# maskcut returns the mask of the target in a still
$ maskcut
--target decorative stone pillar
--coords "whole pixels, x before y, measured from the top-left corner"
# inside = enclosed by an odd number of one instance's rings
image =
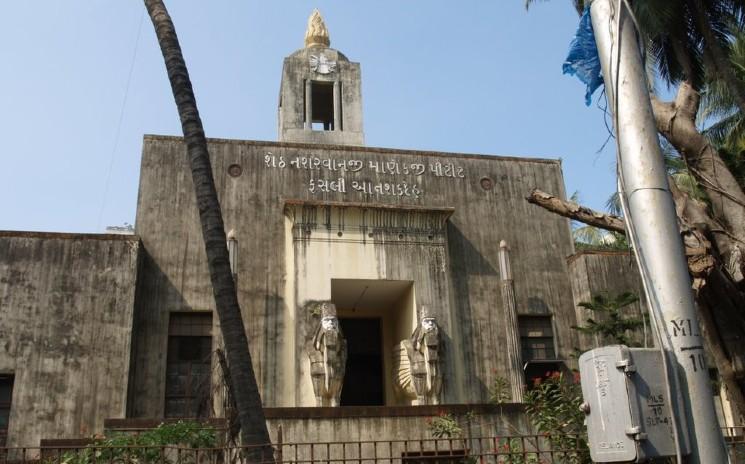
[[[333,130],[338,131],[342,130],[341,123],[341,105],[340,82],[336,80],[333,85],[333,113],[334,111]]]
[[[237,273],[237,264],[238,246],[238,242],[235,237],[235,233],[232,228],[227,235],[227,244],[231,273],[234,279],[236,279]]]
[[[513,402],[523,402],[524,392],[524,380],[519,333],[519,327],[517,317],[516,303],[514,289],[514,282],[512,278],[508,245],[503,239],[500,243],[499,259],[500,275],[501,280],[500,285],[505,322],[505,329],[509,367],[509,379],[511,387],[511,396]]]
[[[312,130],[312,82],[310,79],[306,79],[305,82],[305,129]]]

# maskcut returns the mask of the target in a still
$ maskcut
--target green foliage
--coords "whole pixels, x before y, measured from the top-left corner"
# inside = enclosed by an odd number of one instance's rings
[[[511,386],[508,380],[502,377],[496,376],[489,389],[489,401],[493,404],[500,405],[512,401]]]
[[[745,188],[745,119],[738,105],[737,97],[730,87],[720,80],[709,78],[702,94],[701,111],[698,119],[706,126],[704,133],[719,151],[725,163],[737,180],[740,186]],[[733,28],[734,32],[730,49],[729,57],[734,75],[741,85],[745,85],[745,32],[740,28]]]
[[[572,326],[576,330],[587,335],[601,335],[605,340],[610,340],[614,343],[630,346],[640,346],[629,334],[644,326],[645,322],[642,318],[625,314],[622,309],[640,300],[637,296],[630,292],[626,292],[615,296],[611,296],[602,294],[593,296],[592,301],[588,302],[580,302],[579,306],[587,309],[598,315],[602,320],[591,317],[586,320],[586,326]]]
[[[500,439],[498,447],[496,451],[498,458],[497,462],[501,464],[543,464],[543,461],[540,460],[538,454],[534,452],[525,452],[522,440],[518,437]]]
[[[162,448],[168,446],[180,446],[188,448],[210,448],[215,447],[217,443],[215,429],[195,422],[179,421],[171,424],[161,424],[154,429],[135,434],[127,433],[114,433],[107,437],[96,437],[93,444],[81,450],[65,452],[59,459],[59,464],[93,464],[97,462],[135,463],[160,462],[167,463],[171,461],[167,452]],[[189,462],[189,455],[182,456],[180,462]]]
[[[528,417],[535,430],[547,440],[554,453],[552,462],[570,464],[591,464],[584,421],[585,417],[579,408],[583,400],[580,385],[569,381],[560,372],[552,372],[544,378],[534,379],[532,388],[527,391],[524,400]],[[495,451],[498,463],[513,464],[538,464],[543,462],[538,454],[524,449],[524,440],[519,437],[510,437],[501,439]],[[451,415],[443,415],[429,421],[430,429],[435,437],[460,436],[445,434],[455,428],[461,433],[460,426]],[[490,390],[490,402],[498,405],[509,400],[509,383],[504,379],[497,376]]]
[[[463,431],[457,419],[451,414],[442,413],[438,416],[426,419],[428,429],[429,429],[433,437],[438,438],[458,438],[462,436]]]
[[[584,9],[586,1],[582,0],[571,0],[572,6],[574,7],[578,14],[581,14]],[[526,10],[528,10],[532,4],[537,2],[540,1],[548,1],[546,0],[525,0],[525,6]]]
[[[597,227],[582,224],[580,221],[571,220],[572,230],[572,234],[576,249],[581,250],[605,250],[624,251],[629,249],[629,245],[624,234],[607,231]],[[606,203],[609,213],[613,215],[620,216],[620,202],[616,193]],[[571,202],[579,204],[581,201],[579,192],[575,191],[570,198]]]
[[[551,448],[555,453],[554,462],[560,462],[570,464],[591,464],[584,420],[584,413],[579,409],[583,401],[580,384],[568,381],[560,372],[555,372],[542,379],[536,379],[531,389],[525,395],[526,411],[533,426],[550,442]]]
[[[628,251],[630,247],[625,235],[615,232],[606,231],[593,226],[580,226],[572,230],[576,250],[591,250],[624,251]]]
[[[689,169],[685,161],[674,147],[665,138],[659,137],[660,146],[667,172],[674,182],[678,189],[687,194],[692,198],[701,201],[707,201],[706,195]]]

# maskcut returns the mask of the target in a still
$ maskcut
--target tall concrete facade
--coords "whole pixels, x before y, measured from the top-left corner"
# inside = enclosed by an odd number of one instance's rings
[[[577,338],[572,328],[576,321],[566,257],[574,251],[568,220],[529,205],[524,198],[536,185],[564,195],[561,163],[553,160],[363,147],[360,66],[330,47],[329,33],[316,11],[309,20],[304,47],[284,60],[280,87],[279,142],[210,139],[209,149],[225,223],[233,240],[230,247],[242,310],[263,402],[274,427],[282,422],[286,440],[303,440],[295,420],[315,420],[329,428],[328,440],[342,439],[360,419],[360,407],[375,407],[377,421],[401,424],[394,416],[406,408],[406,417],[432,414],[431,405],[477,405],[489,402],[490,388],[499,377],[525,383],[526,376],[569,367]],[[147,135],[144,140],[136,228],[143,247],[128,415],[136,419],[173,414],[170,359],[175,317],[211,314],[214,309],[189,169],[181,138]],[[338,428],[318,406],[328,404],[314,379],[325,356],[313,356],[321,347],[321,306],[333,305],[345,351],[341,386]],[[514,333],[505,330],[499,259],[501,241],[510,245],[512,262]],[[209,319],[212,350],[221,347],[217,317]],[[209,410],[220,414],[224,398],[214,393]],[[510,354],[530,365],[527,373],[510,361]],[[436,327],[436,337],[430,334],[424,349],[426,327]],[[389,427],[389,439],[401,433]]]
[[[525,424],[518,404],[503,406],[500,413],[486,404],[497,379],[525,382],[548,371],[573,367],[572,351],[579,344],[573,286],[584,292],[592,275],[573,276],[566,258],[574,252],[569,221],[528,204],[524,199],[535,186],[565,197],[561,163],[555,160],[364,147],[360,66],[330,47],[329,33],[316,11],[310,18],[304,47],[284,59],[280,87],[278,142],[209,139],[209,148],[216,186],[231,241],[229,248],[254,366],[273,437],[282,424],[286,441],[413,438],[426,437],[424,418],[441,411],[475,411],[483,434],[506,433]],[[7,443],[35,446],[40,438],[74,438],[101,431],[104,419],[158,419],[166,417],[223,416],[225,401],[215,351],[222,346],[185,147],[181,137],[150,135],[144,137],[135,235],[54,237],[12,232],[0,234],[0,331],[0,381],[12,388]],[[500,253],[510,249],[510,275],[500,275]],[[342,385],[338,399],[324,389],[334,381]]]

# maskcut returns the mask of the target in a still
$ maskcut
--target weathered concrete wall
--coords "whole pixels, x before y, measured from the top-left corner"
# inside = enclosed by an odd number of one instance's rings
[[[334,300],[341,317],[380,317],[383,324],[382,339],[386,405],[411,404],[398,401],[395,397],[392,378],[392,350],[415,330],[417,318],[413,306],[426,305],[437,320],[443,334],[454,333],[448,269],[446,223],[451,211],[447,209],[431,210],[419,208],[397,209],[372,207],[368,205],[341,204],[323,205],[307,203],[287,205],[285,212],[291,227],[285,242],[292,246],[285,251],[294,260],[286,269],[286,302],[288,306],[286,325],[296,320],[296,339],[288,339],[285,348],[292,355],[287,361],[295,364],[294,381],[286,382],[282,399],[289,405],[315,406],[305,343],[313,329],[306,324],[306,301]],[[380,296],[370,297],[378,281],[411,282],[416,301],[406,308]],[[337,279],[359,279],[373,281],[353,301],[355,307],[333,299],[332,282]],[[458,378],[458,361],[462,356],[461,346],[445,336],[441,338],[442,348],[451,355],[443,358],[440,367],[446,379]],[[441,401],[448,403],[458,402],[463,395],[451,388],[445,390]]]
[[[597,320],[600,316],[578,305],[582,302],[590,302],[594,296],[602,294],[613,297],[629,291],[639,297],[639,301],[626,307],[625,312],[631,316],[641,317],[642,313],[646,314],[647,308],[643,286],[633,254],[629,252],[599,251],[582,251],[568,258],[569,269],[576,314],[578,325],[583,325],[588,318],[592,317]],[[578,348],[583,351],[613,342],[597,337],[578,333],[579,341]],[[634,334],[634,339],[640,343],[644,342],[645,332],[643,328],[638,334]],[[646,332],[647,341],[650,346],[654,345],[652,331],[648,326]]]
[[[469,449],[474,455],[493,453],[499,444],[494,438],[531,433],[520,408],[513,404],[506,404],[501,412],[495,407],[478,404],[465,406],[374,408],[347,407],[330,410],[326,408],[271,408],[266,410],[268,428],[274,445],[279,446],[279,428],[282,428],[281,438],[283,458],[288,461],[369,458],[400,460],[403,453],[422,451],[443,451]],[[462,435],[451,440],[433,440],[430,422],[441,414],[449,414],[456,419],[462,430]]]
[[[454,208],[445,228],[445,278],[426,298],[445,301],[451,320],[444,335],[461,349],[443,353],[457,362],[459,371],[445,381],[445,396],[455,403],[484,402],[495,376],[507,377],[507,359],[498,270],[499,241],[505,239],[511,247],[518,313],[553,315],[559,356],[567,360],[577,341],[571,326],[576,324],[566,259],[574,251],[568,221],[527,203],[523,198],[536,186],[562,194],[564,188],[559,161],[353,147],[265,142],[210,140],[210,152],[227,230],[233,230],[239,243],[237,262],[238,291],[263,401],[268,406],[289,406],[281,385],[292,384],[297,371],[281,353],[297,327],[287,327],[287,314],[295,310],[286,299],[292,264],[285,209],[287,201],[358,204],[397,209],[401,207]],[[137,348],[132,417],[157,417],[163,414],[164,377],[168,314],[173,311],[214,309],[189,169],[180,137],[145,136],[136,228],[146,250],[138,316]],[[399,253],[386,253],[384,276],[404,275],[410,260],[403,247]],[[405,236],[412,227],[404,225],[400,232]],[[415,289],[433,282],[415,282]]]
[[[334,49],[313,47],[298,50],[284,59],[280,89],[279,112],[279,140],[285,142],[294,142],[357,145],[364,145],[361,81],[361,72],[359,63],[350,62],[343,54]],[[340,127],[332,131],[312,130],[304,128],[306,81],[334,83],[339,100],[337,109],[340,110]],[[336,63],[335,71],[327,74],[313,72],[309,64],[311,56],[320,57],[321,55]]]
[[[0,232],[0,372],[15,375],[9,429],[8,446],[38,446],[39,438],[88,436],[102,430],[104,417],[124,417],[130,364],[131,340],[138,258],[139,242],[135,236],[112,235],[56,234],[23,232]]]

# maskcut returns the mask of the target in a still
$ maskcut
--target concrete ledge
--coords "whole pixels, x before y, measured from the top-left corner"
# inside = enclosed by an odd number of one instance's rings
[[[80,448],[88,446],[93,444],[94,440],[91,438],[75,438],[71,439],[40,439],[40,447],[43,448]]]
[[[181,421],[193,421],[202,423],[213,427],[218,430],[226,428],[226,420],[223,418],[110,418],[104,420],[104,429],[115,431],[141,431],[155,428],[163,423],[175,423]]]
[[[368,209],[390,211],[402,211],[420,213],[432,213],[441,214],[446,221],[455,211],[455,207],[439,207],[416,205],[399,205],[369,202],[355,202],[333,201],[289,198],[284,200],[285,209],[289,206],[308,206],[325,207],[348,208]]]
[[[278,408],[265,408],[264,412],[267,419],[298,419],[321,418],[349,418],[372,417],[409,417],[418,416],[423,417],[439,415],[443,413],[459,415],[471,412],[475,414],[492,414],[500,412],[500,407],[490,404],[455,404],[450,405],[402,406],[356,406],[330,407],[300,407]],[[502,412],[523,412],[523,405],[519,403],[508,403],[501,406]]]
[[[354,406],[332,407],[274,407],[264,408],[265,417],[269,420],[278,419],[314,419],[337,418],[394,417],[426,417],[447,414],[459,415],[468,413],[479,414],[518,413],[524,411],[524,405],[520,403],[506,403],[500,406],[489,404],[460,404],[413,406]],[[157,427],[160,423],[173,423],[181,420],[202,422],[219,429],[226,427],[225,418],[211,418],[207,419],[191,418],[111,418],[103,420],[105,430],[130,431],[143,430]]]
[[[461,158],[490,160],[513,161],[561,165],[561,159],[537,158],[485,154],[459,153],[406,149],[398,149],[379,147],[347,145],[329,145],[331,144],[264,141],[213,138],[212,138],[207,138],[208,143],[236,144],[250,146],[262,146],[282,148],[301,148],[316,151],[329,150],[349,152],[362,152],[388,154],[420,156],[427,156],[447,158]],[[183,137],[166,135],[144,134],[144,141],[163,141],[174,142],[183,141]]]
[[[588,255],[616,256],[632,256],[632,250],[625,251],[621,250],[595,250],[589,249],[587,250],[580,250],[573,254],[566,257],[567,263],[570,263],[578,259],[583,256]]]
[[[0,230],[0,238],[10,237],[19,238],[59,239],[86,240],[105,240],[128,241],[139,241],[139,236],[132,234],[105,234],[83,233],[46,232],[26,231]]]

